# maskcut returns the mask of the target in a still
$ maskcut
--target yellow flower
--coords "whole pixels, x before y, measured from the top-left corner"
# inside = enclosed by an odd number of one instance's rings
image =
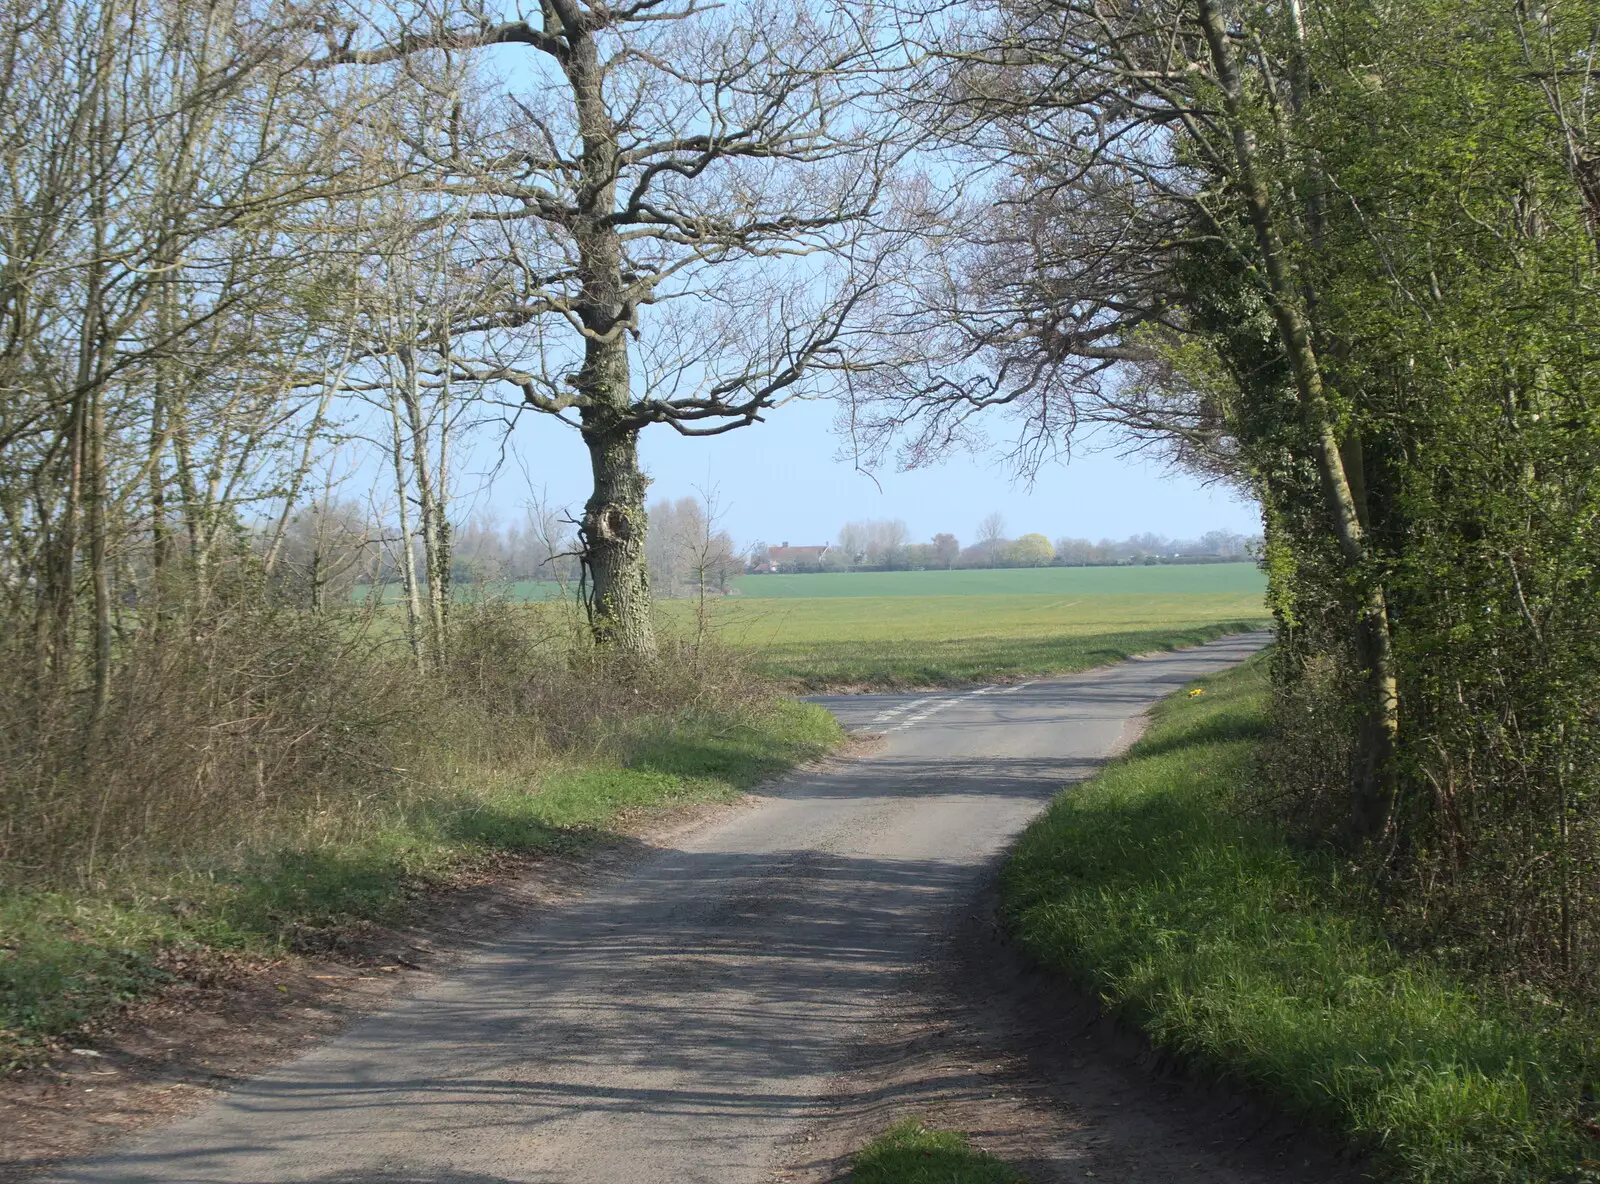
[[[1196,688],[1189,690],[1188,694],[1191,698],[1203,695],[1205,692],[1203,688]]]

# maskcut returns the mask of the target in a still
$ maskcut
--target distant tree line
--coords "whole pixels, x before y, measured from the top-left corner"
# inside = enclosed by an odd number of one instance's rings
[[[406,555],[392,529],[366,505],[352,498],[314,501],[289,514],[280,533],[269,524],[258,524],[247,536],[257,557],[276,547],[273,585],[292,601],[320,610],[338,599],[347,600],[373,585],[391,589],[402,586]],[[458,589],[526,581],[554,582],[576,586],[582,566],[573,524],[566,512],[534,503],[518,517],[504,522],[494,515],[481,515],[446,526],[451,539],[448,586]],[[409,541],[410,563],[420,571],[421,591],[427,593],[428,570],[423,566],[422,541],[414,536]]]
[[[1260,540],[1218,529],[1191,540],[1145,532],[1121,540],[1060,537],[1052,541],[1041,532],[1009,537],[1002,517],[992,514],[981,523],[977,540],[964,547],[953,533],[940,532],[925,542],[914,542],[903,519],[877,519],[846,522],[834,542],[825,547],[789,548],[819,555],[798,561],[784,558],[785,551],[759,542],[743,550],[719,524],[716,507],[701,496],[651,502],[645,546],[652,596],[663,598],[730,593],[736,575],[748,572],[840,572],[856,570],[941,570],[1243,561],[1252,558]],[[401,564],[382,524],[356,501],[315,502],[290,517],[280,544],[283,588],[308,602],[362,595],[363,587],[399,585]],[[582,568],[574,522],[567,512],[538,502],[508,521],[486,513],[452,525],[450,583],[458,589],[487,588],[527,581],[556,582],[576,591]],[[421,568],[420,544],[413,539],[414,561]]]
[[[391,590],[402,583],[404,556],[382,520],[357,500],[316,501],[291,514],[280,537],[262,525],[253,535],[258,553],[275,542],[279,550],[278,585],[283,592],[309,605],[365,595],[363,590],[377,585]],[[508,521],[487,513],[449,525],[450,549],[449,585],[458,590],[476,588],[494,590],[497,586],[536,581],[563,584],[576,593],[583,568],[575,521],[568,511],[536,502]],[[718,594],[731,591],[733,577],[746,569],[746,559],[718,523],[715,507],[702,498],[659,499],[650,505],[645,551],[653,596],[675,598],[697,593],[702,585]],[[412,563],[426,575],[419,539],[411,539]]]
[[[285,593],[308,604],[326,604],[330,597],[355,598],[374,585],[392,589],[401,584],[405,552],[398,552],[383,522],[358,500],[316,501],[290,515],[281,537],[261,527],[254,536],[259,551],[275,540],[280,554],[278,585]],[[451,540],[449,584],[457,590],[532,582],[555,582],[577,590],[581,573],[581,556],[573,517],[566,511],[535,502],[510,521],[485,513],[448,526]],[[746,561],[704,498],[657,499],[650,507],[645,549],[653,596],[675,598],[697,593],[702,584],[718,594],[731,591],[733,577],[745,570]],[[412,563],[423,569],[420,540],[411,539]]]
[[[906,522],[898,519],[864,520],[845,523],[834,542],[825,548],[805,548],[799,558],[791,555],[795,548],[774,548],[759,542],[748,551],[748,567],[752,571],[940,570],[1242,561],[1253,558],[1261,540],[1225,530],[1210,531],[1196,539],[1174,539],[1147,532],[1118,541],[1104,538],[1097,542],[1071,537],[1050,538],[1038,532],[1009,538],[1003,517],[992,513],[980,523],[977,540],[963,547],[955,535],[942,531],[926,542],[912,542]]]
[[[745,570],[745,562],[728,533],[719,526],[714,498],[685,497],[674,500],[661,499],[651,505],[645,550],[653,595],[660,597],[678,598],[706,591],[724,594],[731,591],[733,577]]]

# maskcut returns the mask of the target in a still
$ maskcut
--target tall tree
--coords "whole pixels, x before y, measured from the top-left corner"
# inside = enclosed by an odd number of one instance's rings
[[[999,565],[1006,540],[1006,524],[1003,516],[997,510],[985,516],[979,524],[977,545],[985,566],[994,567]]]
[[[458,94],[456,116],[443,135],[423,143],[438,191],[462,202],[481,233],[476,248],[508,277],[495,310],[434,330],[461,339],[451,364],[464,380],[512,383],[526,407],[576,427],[590,455],[593,485],[579,528],[596,638],[643,657],[654,652],[645,551],[647,482],[638,458],[640,431],[655,423],[695,437],[752,425],[785,399],[845,374],[900,235],[886,207],[898,153],[894,124],[874,102],[877,74],[899,50],[881,13],[835,3],[673,8],[648,0],[619,7],[576,0],[544,0],[535,16],[503,20],[483,6],[426,4],[381,14],[351,10],[331,23],[322,69],[349,66],[427,71],[431,62],[508,47],[507,86]]]
[[[307,252],[297,252],[293,210],[342,183],[340,96],[313,91],[298,71],[298,16],[270,4],[212,0],[202,4],[13,4],[0,17],[0,298],[0,465],[0,536],[10,613],[34,601],[34,668],[64,688],[79,646],[79,588],[87,584],[94,714],[106,700],[117,606],[137,594],[160,596],[161,579],[128,587],[133,551],[148,539],[151,570],[158,577],[178,555],[172,526],[181,525],[187,571],[203,589],[215,551],[232,537],[237,509],[271,483],[277,444],[300,431],[305,400],[295,383],[307,354],[319,350],[321,325],[303,300]],[[140,623],[155,628],[162,614],[152,610]]]
[[[862,386],[864,435],[879,448],[899,439],[912,462],[970,438],[978,415],[1003,407],[1022,421],[1013,456],[1027,469],[1063,448],[1081,418],[1113,421],[1174,441],[1187,458],[1257,484],[1280,464],[1316,474],[1320,491],[1312,519],[1335,551],[1351,595],[1346,631],[1366,678],[1363,788],[1348,823],[1353,834],[1374,835],[1385,827],[1394,795],[1399,699],[1382,565],[1366,528],[1359,398],[1329,389],[1316,265],[1327,197],[1306,179],[1318,175],[1316,133],[1303,116],[1309,96],[1300,5],[1223,8],[1219,0],[1165,0],[1136,6],[1099,0],[1026,0],[982,10],[943,35],[936,56],[944,64],[922,92],[929,129],[998,171],[988,207],[952,229],[961,245],[941,257],[894,325],[896,333],[926,336],[925,355],[949,359],[938,369]],[[1177,400],[1163,381],[1154,400],[1125,397],[1130,374],[1161,363],[1185,345],[1210,356],[1210,385],[1200,368]],[[1218,409],[1243,389],[1272,410],[1253,419]],[[1233,314],[1231,347],[1205,335]]]

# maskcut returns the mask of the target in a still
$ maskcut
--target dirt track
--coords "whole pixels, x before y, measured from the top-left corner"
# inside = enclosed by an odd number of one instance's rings
[[[989,887],[1000,853],[1051,795],[1126,745],[1147,705],[1183,682],[1240,660],[1261,638],[1235,638],[1069,678],[932,695],[864,696],[830,703],[850,725],[886,733],[873,754],[797,775],[774,786],[760,802],[686,831],[565,903],[539,911],[452,973],[144,1140],[51,1174],[60,1181],[423,1181],[474,1184],[827,1179],[840,1171],[850,1150],[898,1114],[929,1113],[1047,1180],[1245,1182],[1330,1179],[1326,1154],[1301,1149],[1294,1133],[1217,1092],[1161,1083],[1085,1005],[1020,965],[991,930]]]

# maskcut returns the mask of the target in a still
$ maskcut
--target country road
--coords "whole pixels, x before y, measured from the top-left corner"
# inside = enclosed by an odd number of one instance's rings
[[[50,1180],[90,1182],[429,1182],[456,1184],[668,1182],[726,1184],[815,1176],[824,1157],[806,1153],[850,1089],[850,1076],[892,1019],[904,1023],[908,987],[945,949],[941,936],[973,914],[1001,853],[1058,789],[1087,775],[1132,739],[1145,708],[1186,681],[1235,664],[1266,640],[1250,634],[1062,679],[926,694],[823,698],[849,728],[884,734],[870,754],[798,773],[766,788],[757,804],[723,813],[597,883],[577,901],[533,916],[456,971],[178,1123],[101,1158],[55,1169]],[[1126,1113],[1097,1133],[1093,1099],[1059,1098],[1060,1129],[1074,1133],[1071,1154],[1032,1153],[1042,1179],[1257,1181],[1285,1179],[1191,1148],[1146,1164],[1141,1145],[1165,1140],[1161,1107],[1130,1096]],[[1108,1176],[1091,1168],[1098,1138],[1110,1164],[1133,1164]]]

